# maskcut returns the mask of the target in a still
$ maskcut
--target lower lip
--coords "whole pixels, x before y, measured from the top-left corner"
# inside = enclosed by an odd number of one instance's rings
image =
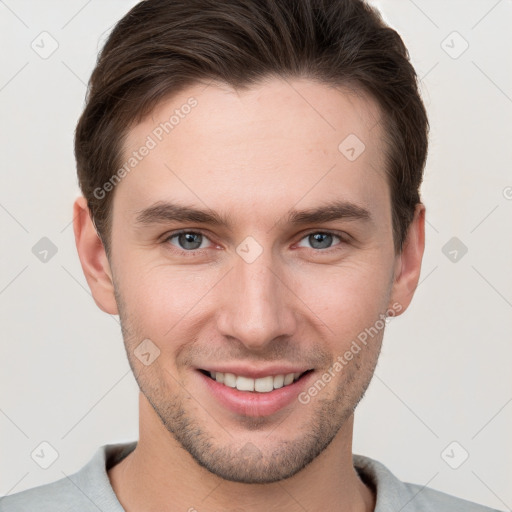
[[[245,391],[240,391],[235,388],[231,388],[222,384],[198,371],[198,373],[209,390],[218,401],[229,410],[237,414],[253,417],[261,417],[270,415],[275,413],[292,403],[306,386],[314,372],[309,372],[293,383],[278,389],[266,393]]]

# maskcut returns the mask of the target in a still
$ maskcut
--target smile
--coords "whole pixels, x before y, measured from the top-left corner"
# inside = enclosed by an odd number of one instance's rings
[[[203,371],[203,373],[219,383],[231,388],[241,391],[245,391],[263,393],[268,393],[274,390],[288,386],[296,381],[311,370],[301,373],[292,373],[261,377],[256,379],[231,373]]]

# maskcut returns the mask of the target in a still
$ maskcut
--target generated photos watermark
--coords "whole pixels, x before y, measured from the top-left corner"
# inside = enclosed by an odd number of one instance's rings
[[[358,334],[357,339],[353,340],[349,348],[343,354],[338,356],[334,364],[315,381],[306,391],[302,392],[298,395],[298,401],[302,404],[306,405],[339,373],[353,359],[355,355],[359,353],[363,347],[367,345],[370,337],[372,339],[381,332],[391,319],[401,312],[403,308],[400,303],[396,302],[385,313],[381,313],[372,326],[366,328]]]
[[[168,120],[158,124],[146,138],[145,142],[136,150],[133,151],[131,155],[117,171],[112,176],[109,180],[100,187],[97,187],[93,192],[94,197],[99,200],[104,199],[108,193],[112,191],[118,183],[132,171],[175,127],[179,125],[198,103],[197,98],[189,97],[186,103],[175,109],[173,113]]]

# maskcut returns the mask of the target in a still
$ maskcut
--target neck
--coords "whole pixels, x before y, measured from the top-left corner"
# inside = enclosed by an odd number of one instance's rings
[[[295,476],[270,484],[249,484],[227,481],[211,473],[199,465],[177,442],[162,424],[145,398],[141,395],[140,410],[139,441],[134,451],[108,472],[113,489],[126,512],[141,510],[159,510],[163,512],[187,511],[194,512],[212,512],[218,510],[243,510],[247,512],[259,512],[263,510],[270,510],[291,512],[309,510],[327,510],[339,512],[369,512],[374,510],[375,498],[371,490],[363,484],[353,466],[352,459],[353,414],[345,423],[327,449]]]

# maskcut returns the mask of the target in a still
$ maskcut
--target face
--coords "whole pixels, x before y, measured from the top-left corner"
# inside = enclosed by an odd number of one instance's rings
[[[200,465],[224,479],[242,482],[273,482],[294,475],[325,450],[349,419],[370,382],[381,345],[385,315],[401,312],[392,291],[397,258],[393,249],[390,194],[385,175],[378,108],[372,100],[307,80],[283,81],[274,78],[242,92],[223,85],[195,85],[157,107],[153,114],[130,131],[125,146],[125,160],[138,159],[116,187],[113,205],[111,270],[127,354],[142,393],[167,429]]]

